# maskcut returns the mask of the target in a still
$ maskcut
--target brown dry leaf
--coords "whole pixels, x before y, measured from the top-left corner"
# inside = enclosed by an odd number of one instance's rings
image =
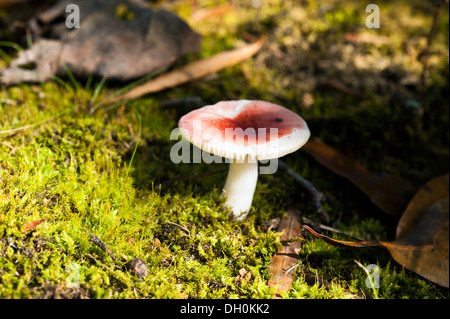
[[[448,196],[449,192],[449,174],[447,174],[435,178],[425,184],[415,195],[407,207],[400,219],[397,226],[396,235],[397,239],[401,238],[406,235],[409,230],[414,224],[430,207],[433,203],[442,198]]]
[[[280,293],[281,291],[288,292],[294,279],[294,272],[293,267],[298,263],[301,246],[301,241],[290,242],[286,242],[293,238],[299,238],[301,234],[300,214],[298,210],[291,209],[287,211],[287,217],[282,219],[278,231],[283,233],[280,238],[283,245],[282,249],[273,257],[269,266],[271,277],[268,283],[269,287],[273,288],[277,288],[277,293],[276,297],[281,297]]]
[[[125,93],[109,100],[105,101],[107,103],[114,103],[119,101],[137,98],[146,94],[157,92],[168,88],[177,86],[184,83],[203,77],[239,63],[256,54],[262,46],[265,40],[265,35],[257,41],[253,43],[237,49],[222,52],[210,57],[196,61],[171,72],[159,76],[141,85],[136,87]]]
[[[91,75],[106,78],[110,80],[127,81],[145,76],[172,64],[179,58],[188,53],[199,53],[202,36],[190,28],[188,24],[175,13],[162,9],[151,9],[144,4],[129,0],[78,0],[75,4],[79,7],[80,23],[79,28],[69,28],[62,22],[67,14],[66,9],[71,0],[60,0],[51,7],[34,18],[30,30],[38,37],[30,48],[19,52],[18,57],[12,60],[9,67],[1,71],[0,83],[10,85],[22,82],[42,82],[52,79],[56,76],[67,76],[67,69],[77,77],[87,77]],[[123,11],[124,17],[120,17],[119,11]]]
[[[437,250],[443,255],[449,257],[449,232],[448,223],[447,226],[442,227],[436,234],[433,239],[433,243]],[[447,208],[448,210],[448,205]]]
[[[204,8],[198,10],[193,13],[190,18],[191,21],[199,21],[214,18],[218,18],[216,17],[222,16],[235,10],[235,9],[231,4],[227,3],[225,4],[224,4],[212,7]]]
[[[449,288],[449,198],[448,196],[435,202],[410,230],[406,236],[389,244],[384,245],[389,251],[394,259],[405,267],[438,284],[445,287]]]
[[[241,268],[238,273],[238,274],[235,278],[235,282],[237,283],[241,281],[246,282],[250,280],[251,278],[251,272],[245,269],[246,268]]]
[[[26,232],[35,228],[40,224],[47,220],[48,219],[40,219],[42,220],[38,220],[27,222],[22,226],[22,232]]]
[[[349,180],[369,197],[376,206],[389,215],[399,218],[404,210],[412,193],[414,192],[414,187],[408,182],[397,177],[391,176],[387,174],[380,174],[372,173],[359,163],[348,157],[317,139],[311,139],[301,148],[314,158],[321,164],[332,172]]]
[[[449,287],[449,198],[448,196],[437,201],[426,211],[409,231],[407,235],[401,239],[390,242],[380,241],[364,241],[356,242],[337,240],[318,233],[307,226],[302,227],[315,236],[322,239],[332,245],[344,247],[360,247],[383,246],[389,251],[391,255],[399,264],[431,281],[436,283],[444,287]]]

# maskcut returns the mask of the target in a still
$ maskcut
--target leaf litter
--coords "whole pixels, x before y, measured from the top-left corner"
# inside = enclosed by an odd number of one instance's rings
[[[361,248],[379,246],[385,247],[391,255],[398,263],[435,283],[447,288],[449,287],[449,199],[447,190],[447,196],[443,197],[438,194],[426,191],[429,195],[423,202],[431,202],[423,211],[423,205],[418,205],[414,206],[415,201],[423,196],[423,187],[417,194],[405,211],[405,219],[403,220],[400,235],[393,241],[380,241],[376,240],[366,241],[345,241],[332,238],[317,232],[307,225],[303,225],[304,230],[334,246],[347,247],[356,247]],[[426,184],[426,189],[437,189],[439,194],[442,189],[440,184],[446,180],[448,190],[448,174],[442,177],[434,179]],[[408,215],[416,215],[418,218],[409,218]],[[432,202],[432,198],[439,198]]]
[[[294,269],[299,261],[299,253],[301,248],[301,244],[300,240],[292,241],[294,239],[298,239],[301,237],[300,212],[294,209],[287,210],[287,217],[283,218],[279,226],[278,231],[282,233],[280,240],[282,244],[282,248],[272,259],[269,267],[271,275],[268,284],[270,288],[276,288],[276,297],[281,297],[281,292],[288,292],[294,279]]]
[[[45,38],[42,34],[29,49],[20,52],[17,58],[13,60],[8,68],[2,71],[1,78],[1,83],[8,85],[23,82],[41,82],[49,80],[56,76],[65,76],[68,68],[73,75],[80,77],[87,77],[91,75],[102,77],[112,80],[127,81],[147,75],[165,66],[171,65],[179,58],[188,53],[196,53],[200,50],[201,35],[190,28],[188,24],[174,13],[163,9],[153,10],[128,0],[100,0],[96,1],[84,0],[75,1],[80,11],[80,27],[73,29],[67,28],[64,23],[59,22],[59,18],[67,16],[65,8],[74,1],[62,0],[39,15],[35,18],[51,32],[51,38]],[[43,27],[34,27],[35,33],[43,33]],[[119,7],[128,14],[121,18]]]
[[[411,233],[412,221],[406,221],[407,226],[402,226],[402,232],[405,237],[401,237],[403,241],[396,242],[363,241],[359,242],[339,241],[317,233],[314,235],[334,244],[339,244],[343,246],[360,247],[375,246],[380,245],[384,246],[388,249],[394,247],[394,253],[397,253],[397,258],[393,256],[395,258],[400,260],[403,259],[423,258],[423,256],[416,257],[416,251],[411,255],[411,251],[419,250],[415,248],[421,247],[425,250],[433,250],[434,248],[442,255],[446,255],[448,260],[448,197],[447,199],[439,197],[436,201],[431,201],[435,204],[426,207],[424,213],[413,215],[416,217],[411,219],[420,224],[420,228],[419,226],[412,228],[416,231],[417,229],[424,230],[425,235],[424,238],[419,239]],[[331,170],[335,170],[336,174],[347,178],[357,186],[370,197],[372,201],[379,206],[379,208],[390,214],[392,214],[398,217],[401,215],[402,209],[407,203],[407,198],[406,194],[411,191],[412,187],[406,182],[401,181],[398,185],[403,184],[398,191],[402,194],[402,200],[397,200],[402,203],[394,205],[383,203],[383,201],[378,199],[376,192],[383,188],[375,181],[379,181],[379,174],[374,174],[365,169],[357,163],[350,159],[344,159],[348,162],[342,166],[338,163],[336,166],[331,159],[331,164],[323,165]],[[427,223],[423,219],[429,219],[429,216],[446,215],[441,213],[446,210],[447,212],[446,226],[442,227],[436,230]],[[412,242],[418,246],[413,246],[400,253],[399,251],[408,245],[404,244]],[[365,185],[358,176],[359,174],[366,175],[363,179],[365,181],[370,181]],[[146,94],[145,90],[135,96],[137,97]],[[311,156],[320,158],[320,150],[318,156],[317,153]],[[402,221],[403,217],[407,215],[405,210],[399,224]],[[304,228],[309,231],[312,229],[305,225]],[[448,175],[447,177],[447,197],[448,195]],[[428,244],[432,236],[432,245]],[[389,198],[395,199],[394,194]],[[422,243],[426,243],[425,245],[419,246]],[[447,274],[448,272],[448,261],[447,262]],[[416,265],[420,263],[415,260]],[[434,236],[429,234],[434,232]],[[341,159],[344,158],[338,154]],[[395,185],[396,181],[392,183]],[[279,229],[283,229],[284,226]],[[433,231],[429,230],[433,228]]]
[[[305,230],[314,236],[334,246],[363,248],[380,246],[385,247],[398,263],[424,277],[444,287],[449,287],[449,205],[448,201],[449,185],[449,175],[447,174],[433,179],[420,188],[410,202],[406,203],[407,195],[412,192],[413,187],[410,183],[399,178],[385,174],[374,174],[357,162],[317,139],[310,139],[302,149],[330,171],[349,180],[358,187],[384,212],[399,218],[396,237],[394,241],[363,240],[355,241],[347,241],[335,239],[319,233],[309,226],[300,224],[299,213],[295,214],[291,210],[287,212],[287,217],[282,220],[278,231],[283,233],[281,241],[297,236],[301,238],[301,229]],[[270,265],[271,275],[268,286],[277,288],[277,296],[280,296],[280,291],[288,292],[294,279],[293,273],[288,272],[298,261],[298,252],[302,244],[298,241],[298,247],[283,246],[282,250],[273,257]],[[398,212],[405,206],[403,213]]]
[[[231,50],[222,52],[210,57],[195,61],[171,72],[161,75],[156,78],[138,86],[123,94],[105,101],[107,103],[114,103],[125,100],[134,99],[149,93],[153,93],[191,81],[195,80],[239,63],[254,55],[261,49],[266,37],[263,35],[260,39],[253,43]]]
[[[388,174],[379,174],[371,172],[362,165],[354,160],[346,156],[337,150],[317,139],[311,138],[301,149],[311,156],[326,168],[336,174],[349,180],[369,197],[376,206],[386,213],[398,219],[406,206],[410,195],[414,191],[414,187],[408,182],[398,177],[392,176]]]

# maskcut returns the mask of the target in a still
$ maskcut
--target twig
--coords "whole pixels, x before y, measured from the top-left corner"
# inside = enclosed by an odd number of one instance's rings
[[[365,239],[355,236],[354,236],[352,232],[347,232],[325,225],[321,224],[317,226],[323,230],[330,231],[330,232],[344,235],[360,241],[364,241]],[[313,221],[305,217],[302,217],[302,218],[305,223],[313,225],[314,223]]]
[[[286,270],[285,270],[284,274],[287,274],[289,271],[294,270],[299,266],[303,264],[303,261],[307,259],[308,257],[307,255],[306,257],[291,267]]]
[[[17,151],[18,147],[14,146],[8,142],[6,141],[0,141],[0,145],[1,144],[11,149],[10,153],[8,154],[11,155],[12,155]]]
[[[284,271],[284,274],[286,274],[290,272],[292,270],[293,270],[302,264],[301,260],[300,262],[297,263],[293,266]]]
[[[175,226],[183,231],[188,234],[189,237],[190,235],[190,231],[186,228],[176,223],[168,221],[167,223],[172,225]]]
[[[337,80],[332,79],[328,79],[327,81],[323,83],[323,87],[327,89],[333,90],[350,96],[356,98],[361,98],[361,96],[358,92],[351,89],[341,82]]]
[[[375,300],[376,299],[378,299],[378,290],[374,282],[373,281],[370,271],[363,265],[358,261],[355,259],[354,261],[357,265],[363,269],[367,276],[368,281],[369,279],[370,285],[372,287],[367,287],[369,288],[373,288],[373,292]]]
[[[109,256],[115,261],[116,261],[116,259],[114,255],[110,249],[108,247],[100,238],[95,235],[91,233],[90,236],[90,240],[99,247],[99,248],[108,253]]]
[[[316,189],[312,183],[299,175],[293,171],[282,161],[278,159],[278,164],[280,169],[290,176],[294,178],[297,182],[309,192],[312,197],[312,202],[315,209],[318,215],[322,222],[327,223],[329,222],[329,218],[328,214],[324,211],[322,207],[322,203],[326,200],[326,195]]]
[[[439,11],[441,7],[444,3],[448,2],[448,0],[440,0],[437,4],[434,14],[431,27],[427,37],[427,45],[423,53],[422,58],[423,67],[422,68],[422,72],[420,78],[420,99],[423,100],[423,98],[425,87],[425,78],[430,48],[436,26],[437,20],[439,15]]]

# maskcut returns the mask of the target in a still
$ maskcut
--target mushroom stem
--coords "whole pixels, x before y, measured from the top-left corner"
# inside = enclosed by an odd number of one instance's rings
[[[238,162],[234,160],[230,163],[229,172],[224,188],[223,196],[227,197],[225,204],[230,207],[236,220],[243,220],[246,216],[251,206],[254,193],[256,186],[258,174],[258,160],[249,160],[247,156],[243,162]]]

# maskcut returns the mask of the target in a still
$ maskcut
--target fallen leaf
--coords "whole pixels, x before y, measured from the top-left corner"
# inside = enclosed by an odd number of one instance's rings
[[[282,219],[278,231],[283,233],[280,238],[283,247],[278,253],[274,255],[269,266],[271,277],[268,283],[269,287],[277,289],[276,297],[281,297],[280,292],[288,292],[291,286],[294,278],[294,266],[299,262],[299,254],[301,247],[301,241],[295,241],[289,242],[290,239],[301,237],[301,233],[300,214],[298,210],[291,209],[287,211],[287,217]]]
[[[42,220],[38,220],[27,222],[22,226],[22,232],[26,232],[35,228],[40,224],[47,220],[48,219],[40,219]]]
[[[434,178],[423,186],[420,189],[415,195],[406,208],[399,221],[397,226],[396,235],[396,239],[403,237],[420,217],[425,213],[433,203],[442,198],[448,196],[449,192],[449,174]]]
[[[253,43],[237,49],[222,52],[210,57],[193,62],[181,68],[165,74],[163,74],[141,85],[136,87],[125,93],[109,100],[104,101],[107,103],[114,103],[119,101],[133,99],[147,94],[156,92],[188,82],[205,76],[209,74],[217,72],[221,70],[239,63],[256,54],[262,46],[265,40],[265,35],[257,41]]]
[[[76,76],[83,77],[93,75],[114,80],[125,81],[142,77],[173,63],[181,56],[187,53],[200,51],[201,35],[195,32],[175,13],[162,9],[154,10],[137,4],[130,0],[79,0],[75,3],[79,8],[80,24],[79,28],[67,28],[65,22],[60,23],[61,19],[65,20],[65,8],[72,1],[62,0],[37,17],[34,26],[43,23],[54,23],[47,26],[47,32],[42,31],[42,35],[29,49],[19,52],[18,57],[11,62],[10,66],[2,71],[1,78],[1,84],[13,84],[23,82],[41,82],[51,79],[55,76],[67,76],[67,69]],[[127,18],[118,17],[118,7],[127,12]],[[52,38],[46,38],[42,36],[49,32]]]
[[[245,269],[246,268],[241,268],[238,273],[238,274],[235,278],[235,282],[237,283],[241,281],[246,282],[250,280],[251,278],[251,272]]]
[[[437,200],[419,219],[403,238],[391,242],[383,241],[355,241],[357,242],[337,240],[316,232],[308,226],[304,225],[303,229],[332,245],[343,247],[357,247],[361,248],[366,247],[381,246],[386,248],[394,259],[403,266],[427,279],[444,287],[449,287],[449,196]]]
[[[302,229],[303,228],[316,237],[321,239],[330,244],[334,246],[345,247],[368,247],[379,246],[382,244],[378,241],[347,241],[334,239],[325,235],[319,233],[314,230],[310,227],[306,225],[303,225]]]
[[[435,202],[427,211],[416,223],[406,236],[391,243],[382,245],[387,248],[392,256],[398,263],[435,283],[448,288],[449,286],[449,198],[448,196]]]
[[[222,16],[235,10],[234,9],[234,8],[231,4],[227,3],[225,4],[224,4],[212,7],[204,8],[198,10],[193,13],[190,18],[191,21],[199,21],[207,19],[216,18],[220,16]]]
[[[399,218],[407,205],[410,197],[414,191],[414,187],[408,182],[400,178],[385,174],[377,174],[371,172],[359,163],[348,157],[317,139],[310,139],[301,149],[318,161],[322,165],[334,173],[347,179],[365,193],[376,206],[389,215]]]

